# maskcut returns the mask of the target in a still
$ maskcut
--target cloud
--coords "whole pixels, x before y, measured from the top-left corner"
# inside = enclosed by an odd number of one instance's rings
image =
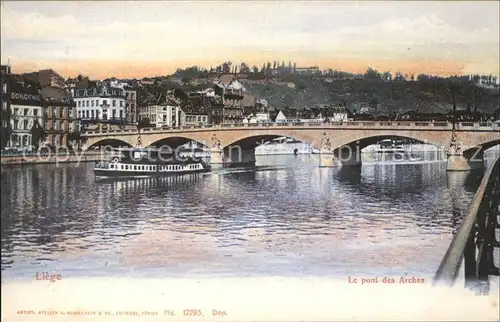
[[[430,10],[431,5],[421,4],[421,14],[403,4],[327,3],[316,2],[304,3],[281,2],[263,3],[161,2],[131,3],[127,2],[75,3],[61,9],[58,3],[47,3],[38,7],[16,6],[3,2],[1,27],[2,35],[2,55],[22,60],[64,60],[71,61],[84,60],[156,62],[227,60],[237,56],[245,60],[259,61],[264,53],[283,53],[285,59],[303,60],[336,58],[340,59],[445,60],[476,66],[483,65],[488,61],[490,71],[498,70],[499,42],[498,14],[490,21],[478,23],[479,27],[469,25],[462,27],[449,19],[448,15],[460,15],[459,9],[448,13],[441,9]],[[253,53],[245,58],[245,52]]]

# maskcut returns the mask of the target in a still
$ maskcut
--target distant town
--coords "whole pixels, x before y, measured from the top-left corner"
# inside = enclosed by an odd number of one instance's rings
[[[66,79],[50,68],[23,74],[12,74],[10,65],[1,65],[2,102],[1,125],[1,150],[14,150],[37,149],[42,145],[50,147],[80,145],[83,133],[88,130],[103,130],[123,128],[168,127],[195,125],[238,123],[301,122],[340,122],[350,120],[372,120],[395,121],[402,120],[450,121],[454,120],[492,122],[500,120],[498,79],[491,75],[473,75],[442,77],[422,74],[416,75],[394,74],[370,68],[362,75],[315,67],[298,67],[296,63],[280,61],[269,62],[260,66],[250,66],[245,63],[235,64],[229,61],[215,67],[203,68],[195,66],[178,70],[171,75],[136,79],[120,79],[113,77],[98,81],[82,75]]]

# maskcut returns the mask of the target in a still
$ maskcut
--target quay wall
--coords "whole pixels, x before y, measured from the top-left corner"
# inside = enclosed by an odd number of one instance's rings
[[[100,160],[102,156],[101,153],[90,152],[86,152],[81,154],[75,155],[67,155],[63,154],[59,155],[55,154],[49,155],[3,155],[0,158],[2,166],[8,165],[19,166],[33,164],[52,164],[67,163],[90,162],[94,162]]]

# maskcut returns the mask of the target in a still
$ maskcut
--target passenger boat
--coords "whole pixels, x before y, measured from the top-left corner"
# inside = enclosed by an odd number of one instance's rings
[[[386,139],[381,141],[376,144],[368,146],[361,151],[364,153],[397,153],[406,152],[439,152],[442,150],[438,147],[430,144],[413,142],[410,140],[402,140]]]
[[[208,172],[211,168],[207,163],[200,159],[195,158],[191,156],[176,156],[172,153],[150,148],[120,148],[113,150],[108,161],[98,163],[94,168],[94,173],[96,177],[104,178],[107,177],[136,177],[177,175],[192,173]]]

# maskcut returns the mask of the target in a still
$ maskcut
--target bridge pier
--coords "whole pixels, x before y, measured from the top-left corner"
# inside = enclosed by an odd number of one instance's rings
[[[353,149],[349,146],[345,146],[338,149],[334,152],[334,156],[341,162],[343,166],[359,166],[362,164],[361,157],[361,152],[359,146],[358,147],[357,145],[355,149]]]
[[[337,167],[342,165],[342,163],[335,157],[333,152],[331,150],[327,149],[322,149],[320,150],[319,159],[319,167]]]
[[[244,149],[233,147],[222,149],[218,147],[211,148],[211,153],[210,162],[212,169],[220,169],[226,167],[251,166],[255,165],[255,149]]]

